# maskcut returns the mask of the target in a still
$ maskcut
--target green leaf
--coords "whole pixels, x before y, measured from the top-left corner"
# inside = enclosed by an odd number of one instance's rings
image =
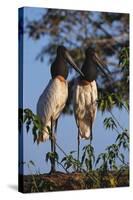
[[[27,108],[23,110],[25,111],[24,112],[27,116],[32,118],[33,114],[31,110]]]
[[[82,156],[81,163],[82,165],[85,159],[86,153],[86,152],[85,150]]]
[[[92,157],[93,159],[93,164],[95,161],[95,155],[93,153]]]
[[[65,156],[61,161],[61,163],[65,161],[66,161],[67,158]]]
[[[33,117],[33,123],[36,128],[40,130],[41,130],[42,127],[41,122],[39,116],[35,115]]]
[[[57,152],[54,152],[54,158],[57,162],[59,160],[59,156],[58,156]]]
[[[23,119],[23,123],[25,123],[28,118],[27,119],[27,115],[24,115]]]
[[[86,157],[85,162],[87,170],[89,169],[89,161]]]
[[[31,160],[30,159],[29,163],[34,166],[35,166],[35,163]]]
[[[120,156],[122,160],[122,162],[125,162],[125,158],[123,154],[121,153],[120,152]]]
[[[36,142],[37,138],[37,134],[34,134],[33,137],[34,144]]]
[[[70,151],[70,154],[72,154],[76,152],[77,151]]]
[[[25,161],[21,161],[20,163],[19,161],[19,166],[24,165],[27,163]]]
[[[120,140],[122,135],[120,133],[117,137],[115,142],[118,142],[116,141]]]
[[[86,163],[87,170],[92,170],[92,160],[91,159],[87,159],[86,157],[85,161],[85,165]]]
[[[34,135],[38,134],[37,133],[36,134],[37,130],[36,126],[33,126],[32,130],[32,134]]]
[[[111,128],[113,130],[115,128],[117,128],[117,126],[115,122],[112,117],[108,117],[110,118],[105,118],[103,122],[106,129],[110,128],[109,129]]]
[[[67,163],[65,164],[66,166],[66,170],[67,170],[73,165],[71,163]]]
[[[95,165],[96,166],[99,162],[101,159],[101,154],[100,154],[97,159]]]
[[[30,128],[31,122],[31,120],[28,120],[26,123],[26,130],[28,134]]]
[[[51,129],[48,125],[46,128],[47,128],[49,136],[50,134],[51,136]]]
[[[49,160],[51,156],[51,152],[47,152],[45,160],[47,163],[48,161]]]

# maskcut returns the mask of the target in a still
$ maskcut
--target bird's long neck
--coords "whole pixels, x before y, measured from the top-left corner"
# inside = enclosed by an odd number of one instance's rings
[[[68,73],[68,69],[66,65],[66,61],[64,59],[61,55],[58,55],[55,60],[51,67],[51,74],[52,78],[56,78],[56,76],[61,76],[65,79],[67,79]]]
[[[86,80],[90,82],[94,80],[96,80],[97,76],[97,65],[96,64],[91,57],[88,57],[86,58],[81,70],[85,76],[84,80]],[[84,78],[79,77],[82,79]]]

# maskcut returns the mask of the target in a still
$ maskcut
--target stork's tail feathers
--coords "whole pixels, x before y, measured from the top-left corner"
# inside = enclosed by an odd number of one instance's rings
[[[50,137],[47,129],[44,128],[42,132],[38,134],[40,135],[38,137],[37,140],[38,145],[40,142],[44,142],[48,140]]]
[[[92,130],[89,129],[88,131],[84,132],[79,129],[79,134],[81,139],[91,139],[92,141]]]
[[[92,134],[93,136],[92,131],[92,123],[90,123],[90,126],[86,126],[86,124],[84,123],[82,124],[81,122],[81,127],[79,127],[79,134],[81,139],[88,139],[92,140]]]
[[[79,134],[81,139],[88,139],[92,140],[92,135],[93,137],[92,130],[92,121],[91,118],[89,122],[90,122],[89,127],[87,123],[86,125],[86,120],[85,122],[83,121],[80,122],[80,127],[78,128],[79,130]]]
[[[43,137],[43,141],[45,141],[49,139],[49,136],[48,131],[43,130],[43,134],[42,132]]]

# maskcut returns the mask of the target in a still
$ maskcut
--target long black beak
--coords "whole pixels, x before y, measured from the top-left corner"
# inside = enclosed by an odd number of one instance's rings
[[[84,78],[85,77],[81,70],[80,70],[72,58],[68,52],[69,51],[65,51],[65,57],[67,61],[79,74]]]
[[[111,73],[110,72],[107,68],[107,67],[99,58],[95,52],[94,59],[96,62],[98,67],[107,78],[112,81]],[[106,69],[106,73],[105,71]]]

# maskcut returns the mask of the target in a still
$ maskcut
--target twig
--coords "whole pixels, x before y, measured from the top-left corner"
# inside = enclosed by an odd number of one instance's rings
[[[124,131],[124,129],[121,125],[117,119],[111,111],[108,112],[111,114],[111,115],[115,120],[120,128]]]
[[[119,132],[114,126],[114,130],[119,134]]]
[[[128,164],[123,161],[119,156],[117,156],[120,161],[125,165],[128,166]]]
[[[58,164],[67,172],[65,173],[69,173],[67,169],[64,167],[62,163],[56,160],[57,164]]]
[[[66,157],[67,155],[64,151],[57,143],[58,142],[54,142],[56,141],[49,135],[50,139],[52,139],[55,144]]]

